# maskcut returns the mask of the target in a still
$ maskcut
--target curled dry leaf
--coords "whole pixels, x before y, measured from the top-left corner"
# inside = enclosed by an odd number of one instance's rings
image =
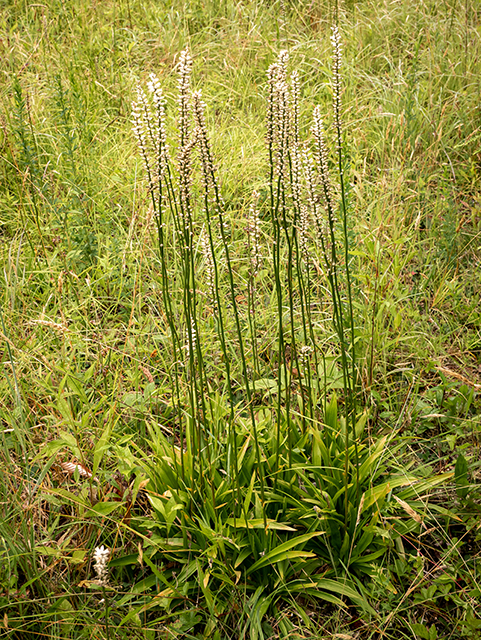
[[[74,474],[77,469],[79,474],[82,477],[91,478],[93,474],[85,468],[82,464],[69,462],[62,462],[60,465],[63,470],[70,476]],[[92,478],[98,482],[99,481],[97,477]]]
[[[150,383],[154,383],[154,379],[151,373],[147,367],[141,366],[139,368]]]
[[[410,505],[406,503],[406,502],[395,495],[393,495],[394,499],[396,500],[409,516],[413,518],[416,522],[423,525],[422,517],[415,511],[414,511]]]
[[[481,390],[481,385],[474,382],[469,379],[465,376],[457,372],[442,366],[436,366],[435,368],[446,375],[459,380],[472,387],[477,390]]]

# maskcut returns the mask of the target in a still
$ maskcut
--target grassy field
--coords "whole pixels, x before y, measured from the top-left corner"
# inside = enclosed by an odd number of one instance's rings
[[[464,639],[481,637],[481,9],[475,0],[322,0],[62,1],[0,0],[0,232],[1,236],[0,521],[0,639],[68,638],[359,639]]]

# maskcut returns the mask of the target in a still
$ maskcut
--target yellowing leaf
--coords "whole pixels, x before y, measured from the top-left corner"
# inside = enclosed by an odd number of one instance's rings
[[[225,523],[230,526],[238,528],[259,529],[265,529],[265,523],[263,518],[258,518],[246,520],[242,518],[228,518]],[[271,519],[267,519],[267,530],[273,530],[296,531],[296,529],[284,523],[278,522]]]

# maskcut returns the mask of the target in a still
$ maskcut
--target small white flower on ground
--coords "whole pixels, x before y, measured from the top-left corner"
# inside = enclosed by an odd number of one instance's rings
[[[102,546],[96,548],[93,555],[94,563],[94,569],[97,575],[97,578],[100,584],[106,584],[107,580],[107,576],[108,572],[107,565],[110,554],[110,550],[102,545]]]

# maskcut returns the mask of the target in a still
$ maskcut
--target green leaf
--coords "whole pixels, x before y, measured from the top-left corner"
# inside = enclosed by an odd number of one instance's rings
[[[321,450],[322,444],[321,436],[317,428],[312,427],[312,434],[313,438],[312,443],[312,463],[316,466],[321,467],[323,462],[323,458]]]
[[[294,538],[285,542],[267,553],[251,566],[247,572],[248,575],[263,567],[293,557],[291,550],[295,547],[303,544],[312,538],[321,535],[322,532],[318,531],[306,534]],[[301,551],[303,552],[297,552],[297,557],[312,557],[316,554]]]
[[[68,560],[74,564],[79,564],[83,562],[87,554],[87,550],[83,549],[77,549],[72,552],[72,556]]]
[[[151,587],[155,585],[158,579],[155,574],[152,574],[146,578],[141,580],[137,583],[130,589],[131,593],[138,594],[144,593],[146,591],[150,590]],[[118,603],[122,602],[122,600]]]
[[[124,503],[120,502],[114,502],[108,501],[110,502],[100,502],[93,506],[91,510],[98,514],[104,516],[108,515],[114,511]]]
[[[375,615],[375,612],[364,597],[355,589],[344,582],[325,578],[319,578],[314,580],[318,588],[324,590],[331,591],[339,595],[347,597],[367,611]]]
[[[381,508],[384,501],[384,499],[391,489],[392,488],[389,482],[380,485],[376,487],[373,487],[367,490],[364,495],[364,501],[362,505],[362,512],[363,512],[374,504],[376,503],[379,509]]]
[[[371,454],[366,458],[359,468],[359,481],[362,482],[372,474],[376,468],[376,463],[378,458],[382,455],[385,450],[385,445],[387,438],[387,436],[380,439],[376,444],[373,449]]]
[[[62,556],[63,552],[62,549],[60,549],[53,547],[49,547],[40,545],[35,547],[36,554],[37,553],[43,555],[49,556],[58,557]]]
[[[244,501],[244,511],[246,514],[248,513],[252,497],[252,495],[256,474],[257,473],[253,472],[249,486],[246,492],[245,500]]]
[[[42,458],[48,457],[54,455],[61,449],[65,447],[65,442],[62,440],[54,440],[46,443],[42,447],[38,454],[33,458],[32,462],[35,462]]]
[[[253,554],[253,550],[249,547],[245,547],[247,548],[244,548],[236,559],[234,564],[234,568],[237,568],[248,556]]]
[[[277,380],[273,379],[266,378],[264,379],[259,379],[252,382],[253,389],[256,391],[262,390],[271,391],[278,388],[278,384]]]
[[[70,433],[64,431],[60,431],[59,436],[60,436],[59,441],[63,442],[65,446],[67,446],[80,461],[82,458],[78,444],[76,438]]]
[[[124,394],[122,398],[122,402],[128,407],[132,408],[137,405],[141,404],[143,400],[143,394],[140,392],[133,391],[135,392],[128,392]]]
[[[94,476],[97,472],[102,457],[105,450],[108,446],[112,426],[109,420],[106,426],[95,446],[93,457],[93,468],[92,473]]]
[[[346,604],[342,600],[336,596],[324,591],[320,590],[315,586],[310,585],[310,583],[306,583],[298,587],[292,587],[289,582],[289,593],[295,593],[299,592],[303,594],[312,596],[333,604],[341,608],[346,608]]]
[[[53,495],[56,496],[61,496],[74,503],[80,505],[87,506],[85,500],[83,500],[81,496],[67,490],[59,487],[54,490]]]
[[[241,448],[240,446],[237,456],[237,463],[239,471],[242,471],[243,467],[243,464],[245,456],[249,448],[251,441],[251,436],[249,435],[246,439],[242,446]]]
[[[79,397],[83,404],[87,405],[89,404],[88,399],[83,386],[82,385],[83,381],[79,379],[75,376],[71,374],[68,374],[67,382],[67,386],[71,392],[75,394]]]
[[[114,567],[121,567],[130,565],[134,565],[138,564],[139,560],[139,553],[127,555],[116,559],[109,562],[109,566]]]
[[[460,499],[464,499],[469,492],[468,473],[468,465],[466,460],[462,453],[460,453],[457,459],[455,467],[455,478],[456,488],[457,494]]]
[[[413,623],[411,624],[412,630],[416,635],[424,640],[431,640],[431,635],[430,631],[424,624],[420,623]]]
[[[66,399],[60,394],[57,399],[57,408],[66,422],[68,423],[72,423],[74,422],[70,406]]]
[[[347,597],[366,611],[372,614],[376,613],[364,597],[359,592],[344,581],[312,576],[309,580],[297,580],[289,582],[288,587],[289,593],[297,592],[311,595],[333,603],[346,608],[346,604],[338,596]],[[337,595],[331,595],[331,592]]]
[[[452,478],[454,474],[453,472],[449,472],[433,476],[428,479],[413,483],[411,487],[400,492],[398,495],[401,499],[406,500],[412,498],[418,498],[426,492],[440,484],[444,483]]]
[[[333,393],[332,397],[326,410],[325,417],[325,424],[335,430],[338,428],[337,415],[338,415],[337,410],[337,397],[335,393]]]

